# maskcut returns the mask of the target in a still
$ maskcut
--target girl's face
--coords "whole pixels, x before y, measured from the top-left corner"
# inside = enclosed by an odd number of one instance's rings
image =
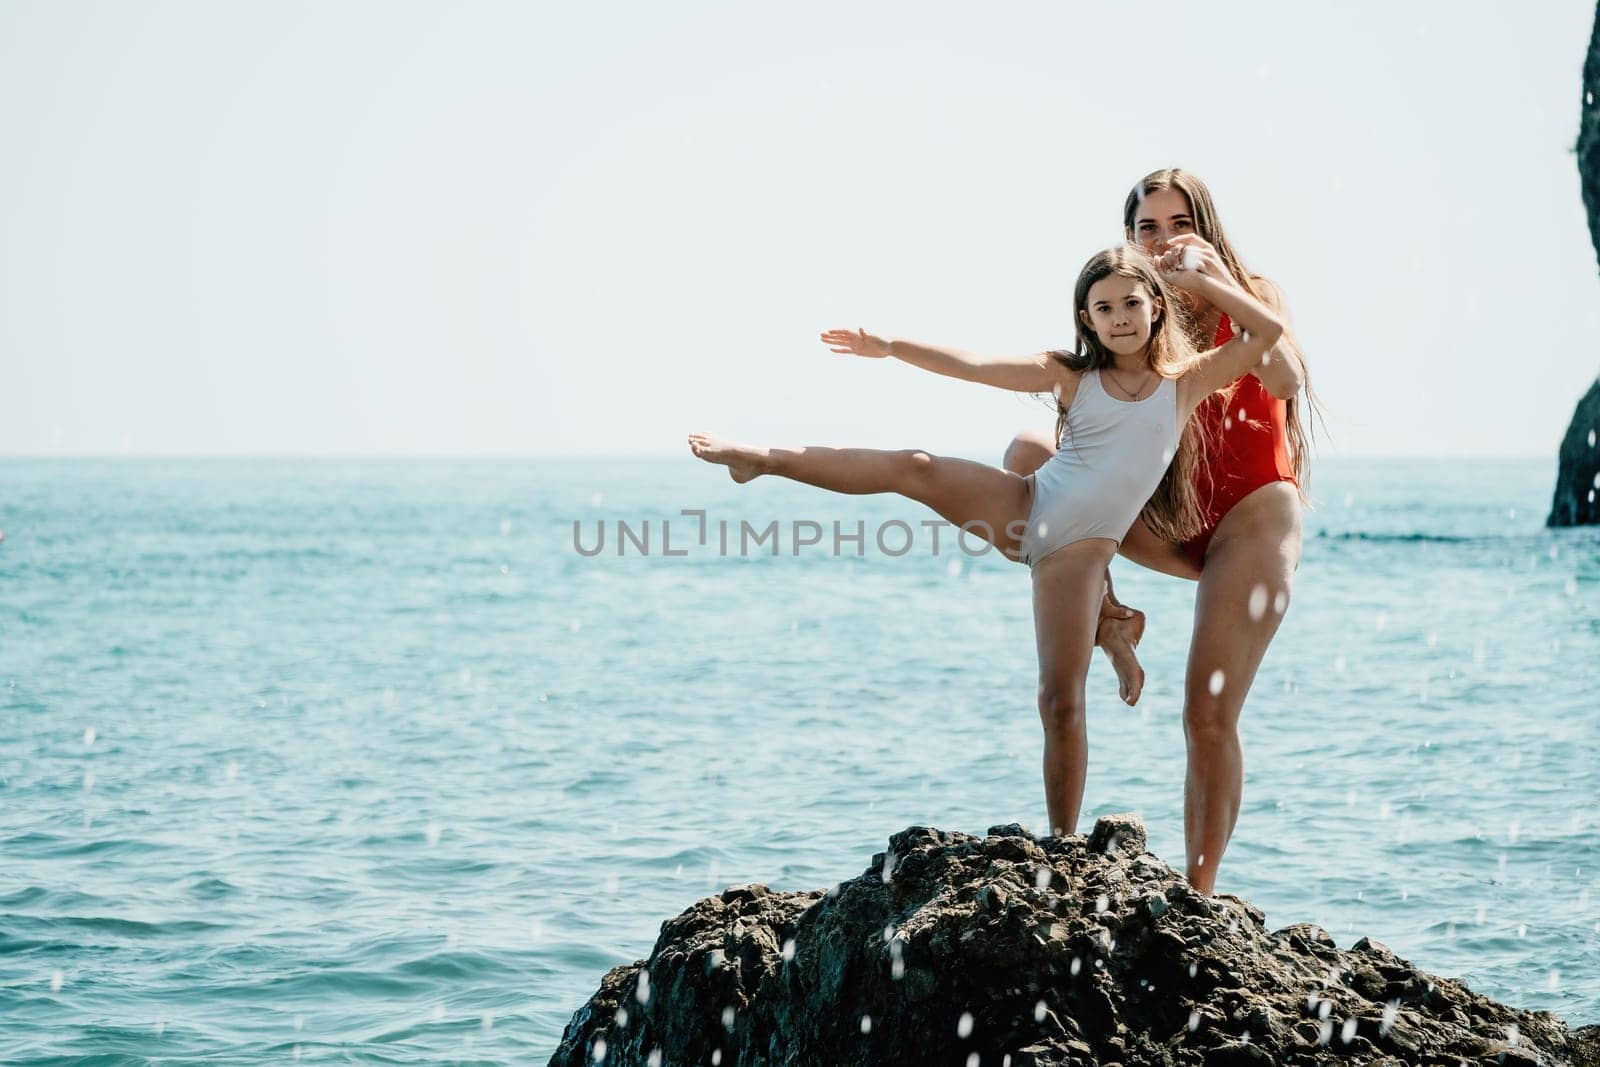
[[[1087,309],[1079,312],[1085,324],[1094,331],[1101,345],[1116,356],[1134,354],[1144,349],[1151,339],[1156,313],[1160,305],[1141,280],[1113,273],[1092,284],[1087,295]]]
[[[1136,211],[1130,239],[1152,254],[1165,251],[1167,242],[1176,235],[1196,233],[1191,206],[1183,192],[1173,188],[1165,188],[1146,194]]]

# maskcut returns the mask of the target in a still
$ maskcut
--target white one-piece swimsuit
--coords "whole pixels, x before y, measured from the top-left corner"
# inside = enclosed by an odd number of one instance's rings
[[[1158,485],[1176,453],[1179,434],[1176,381],[1164,377],[1150,397],[1137,401],[1117,401],[1104,390],[1098,370],[1083,372],[1068,415],[1060,448],[1034,475],[1033,503],[1020,540],[1021,561],[1032,567],[1055,550],[1083,539],[1106,538],[1120,543]]]

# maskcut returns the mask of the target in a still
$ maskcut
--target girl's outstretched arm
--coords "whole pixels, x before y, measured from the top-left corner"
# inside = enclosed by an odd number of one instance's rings
[[[1271,310],[1232,283],[1203,270],[1185,269],[1182,261],[1185,251],[1179,248],[1164,254],[1159,263],[1163,280],[1207,300],[1229,315],[1246,333],[1201,356],[1195,364],[1178,382],[1180,414],[1186,419],[1205,397],[1255,369],[1268,359],[1283,331],[1282,323]]]
[[[1016,357],[987,357],[959,350],[932,346],[899,339],[887,339],[868,333],[864,330],[834,329],[821,334],[821,340],[834,352],[872,358],[892,357],[937,374],[1014,391],[1038,393],[1051,392],[1070,372],[1045,353]]]

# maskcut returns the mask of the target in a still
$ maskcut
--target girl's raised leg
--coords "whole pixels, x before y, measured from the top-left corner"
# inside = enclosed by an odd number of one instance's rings
[[[727,466],[734,480],[741,483],[762,474],[774,474],[840,493],[853,494],[895,493],[927,505],[948,521],[984,538],[1012,559],[1018,558],[1020,534],[1032,501],[1032,481],[1012,473],[969,460],[934,455],[920,450],[889,451],[872,449],[809,447],[796,449],[758,448],[699,433],[688,436],[691,449],[699,459]]]
[[[1075,834],[1083,794],[1087,761],[1086,701],[1085,685],[1104,588],[1104,573],[1117,546],[1113,540],[1096,538],[1075,542],[1059,549],[1037,562],[1032,571],[1035,626],[1040,678],[1038,705],[1044,732],[1043,771],[1051,835]]]
[[[1218,865],[1234,830],[1241,802],[1243,781],[1243,753],[1237,727],[1242,708],[1265,653],[1286,612],[1300,545],[1298,500],[1291,500],[1281,507],[1252,508],[1235,523],[1235,515],[1250,504],[1249,498],[1226,517],[1209,549],[1197,592],[1194,628],[1185,682],[1184,722],[1188,756],[1185,784],[1185,831],[1188,881],[1201,893],[1214,893]],[[1294,486],[1280,482],[1257,493],[1293,494]]]

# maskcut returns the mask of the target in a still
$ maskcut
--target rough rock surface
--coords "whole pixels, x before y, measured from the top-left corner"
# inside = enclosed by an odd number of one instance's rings
[[[728,888],[666,923],[648,960],[612,970],[567,1027],[551,1065],[834,1064],[1134,1065],[1413,1064],[1600,1065],[1600,1025],[1572,1031],[1553,1014],[1516,1011],[1476,995],[1460,982],[1422,973],[1379,943],[1364,939],[1345,951],[1318,927],[1302,924],[1269,933],[1259,910],[1237,897],[1201,897],[1176,871],[1145,851],[1145,831],[1136,816],[1102,818],[1090,835],[1035,839],[1017,825],[995,827],[983,838],[914,826],[896,834],[863,874],[825,892],[775,892],[759,885]]]
[[[1600,378],[1579,402],[1560,447],[1556,485],[1547,525],[1552,527],[1600,524],[1600,403]],[[1576,150],[1582,197],[1585,205],[1592,244],[1600,262],[1600,10],[1597,11],[1583,70],[1583,99]]]
[[[1547,526],[1558,527],[1600,524],[1600,380],[1598,378],[1578,404],[1560,447],[1557,478]]]

